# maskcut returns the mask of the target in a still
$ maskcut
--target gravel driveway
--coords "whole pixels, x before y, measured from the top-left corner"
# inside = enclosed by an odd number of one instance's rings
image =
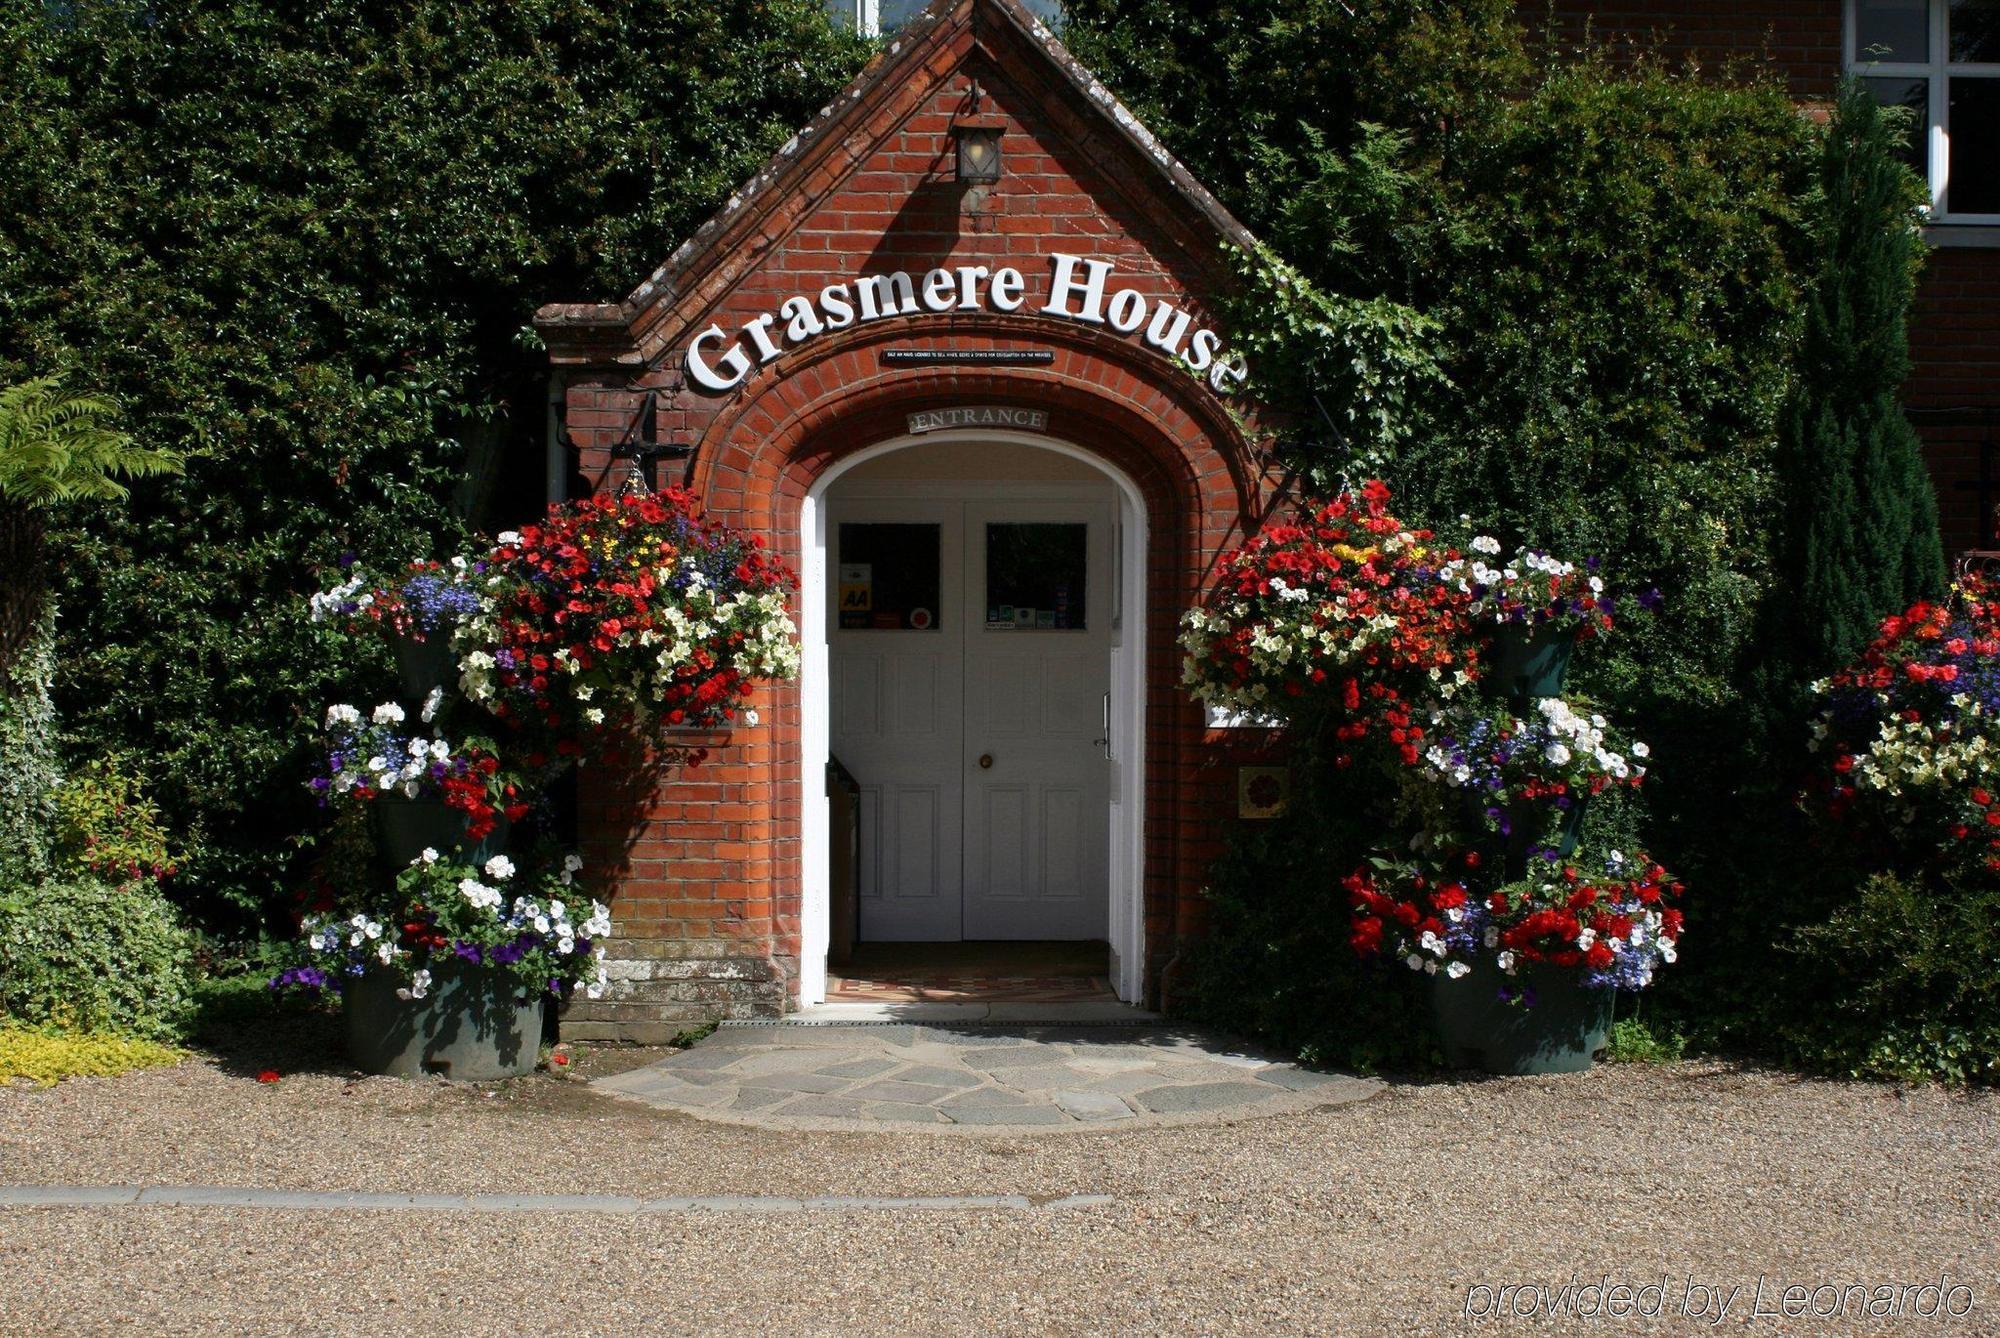
[[[506,1215],[142,1206],[0,1209],[0,1333],[150,1332],[810,1332],[1425,1332],[1462,1327],[1508,1283],[1658,1284],[1671,1324],[1614,1323],[1614,1330],[1711,1328],[1682,1317],[1688,1284],[1739,1288],[1728,1329],[1773,1332],[2000,1331],[2000,1101],[1805,1080],[1714,1065],[1604,1069],[1570,1078],[1401,1083],[1360,1104],[1218,1126],[1091,1130],[1060,1137],[937,1140],[886,1133],[785,1132],[715,1125],[610,1099],[573,1080],[535,1078],[489,1090],[355,1078],[333,1066],[259,1084],[254,1053],[169,1070],[0,1092],[0,1183],[209,1184],[314,1190],[586,1193],[636,1195],[1111,1195],[1108,1205],[1068,1210]],[[1956,1321],[1782,1319],[1782,1287],[1823,1282],[1914,1285],[1943,1275],[1969,1287],[1974,1309]],[[655,1056],[610,1054],[577,1065],[594,1071]],[[1603,1317],[1557,1324],[1557,1331],[1606,1332]]]

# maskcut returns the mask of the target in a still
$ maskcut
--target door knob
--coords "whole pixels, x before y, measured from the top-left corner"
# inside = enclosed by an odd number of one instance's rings
[[[990,769],[993,764],[993,757],[989,754],[982,754],[978,759],[978,764],[981,769]]]

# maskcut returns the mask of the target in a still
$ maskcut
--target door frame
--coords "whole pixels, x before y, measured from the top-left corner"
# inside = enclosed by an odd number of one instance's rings
[[[931,445],[986,442],[1046,450],[1089,466],[1112,484],[1118,499],[1114,519],[1114,618],[1111,660],[1113,767],[1110,786],[1109,917],[1107,935],[1113,958],[1112,987],[1122,1001],[1140,1002],[1143,990],[1144,887],[1146,566],[1148,515],[1143,495],[1127,475],[1085,449],[1056,437],[1003,430],[957,429],[891,438],[846,456],[817,477],[799,507],[801,672],[800,995],[801,1007],[824,1002],[830,926],[829,884],[831,835],[824,765],[830,749],[830,693],[826,492],[844,474],[858,465],[899,451]],[[1023,481],[983,487],[982,496],[1058,497],[1075,485]]]

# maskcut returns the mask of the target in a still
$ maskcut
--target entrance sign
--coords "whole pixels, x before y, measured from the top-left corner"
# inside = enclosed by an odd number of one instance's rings
[[[907,416],[907,431],[913,435],[944,429],[971,427],[991,427],[1040,432],[1047,428],[1047,411],[1025,409],[1006,406],[972,406],[968,407],[920,411]]]
[[[720,324],[711,324],[691,339],[683,362],[690,382],[703,390],[720,395],[742,383],[754,366],[765,365],[823,333],[886,318],[990,309],[1011,314],[1030,306],[1026,277],[1018,268],[963,265],[929,270],[919,279],[902,270],[826,285],[815,297],[796,295],[786,298],[776,312],[765,312],[744,324],[733,339]],[[1213,330],[1193,326],[1191,315],[1166,298],[1155,298],[1134,287],[1114,287],[1115,271],[1111,262],[1052,251],[1048,286],[1028,314],[1062,318],[1134,336],[1205,380],[1218,395],[1248,377],[1241,358],[1222,358],[1222,337]]]

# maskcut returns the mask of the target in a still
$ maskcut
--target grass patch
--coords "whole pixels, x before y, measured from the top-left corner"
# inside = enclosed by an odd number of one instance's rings
[[[1677,1031],[1662,1035],[1656,1033],[1643,1021],[1635,1017],[1616,1021],[1610,1031],[1607,1052],[1608,1058],[1614,1062],[1631,1063],[1672,1063],[1684,1058],[1688,1039]]]
[[[76,1033],[0,1024],[0,1086],[20,1078],[47,1087],[65,1078],[87,1075],[110,1076],[143,1069],[175,1066],[186,1057],[186,1051],[156,1042],[106,1033]]]

